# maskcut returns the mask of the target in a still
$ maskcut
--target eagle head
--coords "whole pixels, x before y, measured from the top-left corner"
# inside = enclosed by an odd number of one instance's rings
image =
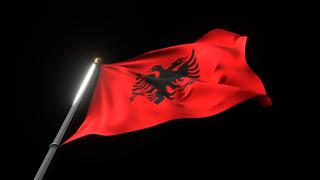
[[[162,69],[163,69],[160,65],[157,65],[153,66],[150,70],[150,72],[158,71]]]
[[[179,58],[179,59],[175,61],[172,63],[172,67],[175,67],[181,64],[182,64],[184,58]]]

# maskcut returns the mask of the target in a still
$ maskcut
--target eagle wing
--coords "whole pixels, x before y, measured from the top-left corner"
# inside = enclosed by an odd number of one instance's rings
[[[199,78],[200,77],[199,72],[200,74],[200,71],[198,67],[197,58],[195,56],[195,51],[196,50],[192,49],[192,53],[190,57],[184,64],[180,66],[176,72],[177,73],[181,75],[183,77],[195,78]]]
[[[148,75],[136,74],[137,76],[136,80],[138,81],[134,84],[134,85],[131,91],[132,93],[131,97],[129,98],[130,102],[134,100],[136,96],[141,95],[141,96],[145,96],[151,101],[157,102],[161,97],[159,97],[159,90],[153,86],[150,82],[155,81],[156,81],[156,79],[155,75]]]

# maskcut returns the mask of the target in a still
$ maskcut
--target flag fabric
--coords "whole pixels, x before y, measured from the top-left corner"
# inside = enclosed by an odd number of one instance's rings
[[[65,141],[66,143],[87,135],[94,134],[106,136],[110,136],[148,128],[171,120],[185,118],[196,118],[212,116],[236,105],[246,100],[254,98],[259,101],[262,105],[267,106],[271,105],[271,100],[266,94],[263,84],[259,78],[249,67],[246,62],[245,53],[245,49],[247,37],[223,30],[217,29],[211,31],[195,42],[166,48],[145,53],[141,55],[126,61],[101,65],[98,79],[86,118],[75,134]]]

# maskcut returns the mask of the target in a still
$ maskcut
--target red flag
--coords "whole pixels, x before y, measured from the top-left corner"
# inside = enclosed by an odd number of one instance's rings
[[[245,59],[245,47],[247,37],[226,31],[217,29],[208,33],[194,43],[175,46],[149,52],[146,53],[127,61],[110,64],[106,64],[101,66],[99,77],[86,119],[76,133],[68,139],[65,143],[90,134],[95,134],[109,136],[138,130],[154,126],[174,119],[185,118],[195,118],[212,116],[250,98],[255,98],[264,105],[271,105],[271,100],[266,96],[266,92],[260,79],[248,66]]]

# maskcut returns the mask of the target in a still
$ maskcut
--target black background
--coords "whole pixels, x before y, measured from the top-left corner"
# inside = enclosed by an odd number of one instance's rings
[[[33,178],[68,111],[79,86],[94,57],[100,56],[106,64],[128,59],[148,51],[174,45],[193,42],[207,32],[215,28],[220,28],[248,36],[246,51],[247,61],[250,67],[260,76],[274,104],[271,108],[264,109],[256,102],[249,100],[213,117],[172,121],[155,127],[131,133],[111,137],[89,136],[61,147],[46,177],[48,179],[117,179],[127,177],[153,179],[157,177],[169,178],[173,175],[184,178],[194,175],[199,179],[205,177],[214,178],[220,175],[224,176],[233,175],[247,177],[267,177],[283,171],[283,166],[289,162],[284,146],[288,143],[280,126],[282,122],[279,105],[280,87],[283,83],[280,74],[283,56],[286,52],[284,43],[289,36],[284,25],[293,19],[299,23],[299,19],[285,13],[279,14],[276,7],[264,4],[247,6],[235,4],[231,7],[213,2],[207,3],[196,2],[179,4],[150,2],[142,4],[125,2],[117,4],[106,3],[102,4],[77,3],[73,4],[29,4],[21,8],[17,26],[21,29],[15,32],[20,39],[18,47],[19,66],[16,67],[17,87],[24,89],[15,96],[20,108],[16,113],[17,120],[23,127],[23,134],[21,138],[27,148],[23,153],[24,159],[20,175],[25,179]],[[85,116],[87,106],[90,100],[91,88],[80,107],[68,136],[74,132]]]

